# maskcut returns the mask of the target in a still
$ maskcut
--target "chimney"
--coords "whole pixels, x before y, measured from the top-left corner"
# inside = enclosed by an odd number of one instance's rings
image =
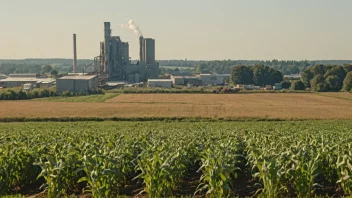
[[[140,62],[144,62],[145,64],[145,54],[144,49],[145,51],[144,44],[144,40],[143,36],[140,36],[139,38],[140,52]]]
[[[105,54],[104,59],[105,60],[104,67],[104,72],[108,73],[109,77],[110,75],[110,49],[111,35],[110,22],[104,22],[104,50]]]
[[[73,73],[77,73],[77,55],[76,40],[76,34],[73,34],[73,46],[74,50],[73,65]]]

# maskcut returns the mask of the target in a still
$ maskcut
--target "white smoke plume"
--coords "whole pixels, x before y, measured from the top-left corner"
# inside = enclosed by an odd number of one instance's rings
[[[131,30],[138,36],[143,36],[142,32],[139,27],[138,27],[132,19],[131,18],[128,22],[128,24],[122,24],[121,27],[123,28],[127,28]]]

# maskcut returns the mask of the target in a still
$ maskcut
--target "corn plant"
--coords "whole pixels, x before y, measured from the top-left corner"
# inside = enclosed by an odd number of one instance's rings
[[[151,197],[164,197],[169,196],[173,193],[171,191],[174,189],[184,173],[186,168],[187,159],[185,153],[185,148],[179,145],[177,146],[173,144],[164,142],[164,140],[159,140],[155,142],[149,142],[145,139],[145,148],[139,155],[137,160],[138,164],[136,168],[142,172],[136,177],[144,179],[145,187],[144,191]]]
[[[337,182],[342,188],[345,194],[352,195],[352,155],[351,144],[348,144],[346,148],[341,149],[341,155],[339,155],[336,163],[339,179]]]
[[[61,146],[57,144],[53,146],[53,153],[45,157],[45,159],[40,159],[39,162],[34,163],[34,165],[40,166],[42,170],[38,177],[39,178],[43,177],[45,179],[46,183],[41,186],[46,189],[47,189],[48,197],[55,197],[62,196],[66,195],[68,188],[74,184],[77,180],[75,172],[75,167],[76,169],[78,163],[76,159],[78,154],[68,145]]]
[[[224,197],[229,196],[232,189],[231,180],[237,177],[236,171],[239,171],[238,165],[242,156],[239,152],[238,143],[236,138],[229,136],[227,138],[211,139],[207,142],[205,142],[205,147],[203,151],[200,156],[202,165],[198,171],[202,171],[202,175],[200,179],[201,183],[198,187],[196,193],[207,189],[206,194],[210,197]]]

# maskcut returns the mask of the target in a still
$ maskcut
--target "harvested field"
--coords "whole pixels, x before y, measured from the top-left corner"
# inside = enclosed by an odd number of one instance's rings
[[[352,100],[352,93],[346,92],[336,92],[338,93],[330,92],[323,92],[318,94],[329,97],[337,98],[341,99]]]
[[[234,94],[230,95],[192,94],[124,94],[108,100],[105,102],[92,102],[88,103],[80,102],[55,102],[33,101],[4,101],[0,102],[0,117],[128,117],[132,118],[141,117],[196,117],[219,118],[269,118],[292,119],[352,119],[352,101],[333,97],[328,97],[317,94],[261,94]]]

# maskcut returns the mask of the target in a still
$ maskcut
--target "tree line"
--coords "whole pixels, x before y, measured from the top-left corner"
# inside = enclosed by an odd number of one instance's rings
[[[54,70],[58,71],[60,73],[71,73],[72,71],[72,64],[71,66],[57,65],[51,65],[47,64],[45,65],[33,64],[29,64],[23,63],[25,64],[7,63],[4,63],[0,64],[0,73],[7,75],[11,74],[30,73],[49,73],[53,71]],[[78,71],[83,71],[84,65],[78,65]]]
[[[283,74],[279,71],[267,66],[261,65],[250,66],[246,66],[242,65],[243,66],[236,66],[232,68],[232,71],[231,78],[234,84],[253,84],[258,86],[273,85],[276,83],[279,83],[283,81]]]
[[[272,85],[276,83],[281,83],[282,88],[287,89],[298,90],[302,90],[309,89],[316,92],[339,91],[343,90],[352,92],[352,65],[347,65],[347,64],[343,66],[335,65],[334,66],[330,65],[326,66],[326,65],[319,64],[312,67],[307,67],[301,74],[301,80],[296,80],[284,79],[282,72],[279,71],[267,66],[261,65],[250,66],[246,66],[242,65],[233,67],[232,72],[231,78],[233,83],[238,84],[253,84],[257,86]]]
[[[308,88],[314,91],[318,92],[337,91],[343,90],[348,91],[352,91],[352,65],[346,64],[344,66],[334,65],[326,65],[320,64],[313,67],[309,67],[304,70],[301,74],[301,84],[303,84],[304,88]]]
[[[312,61],[304,60],[300,61],[288,60],[280,60],[273,59],[275,60],[268,61],[246,60],[229,60],[201,62],[198,63],[196,71],[203,73],[212,73],[212,72],[221,74],[226,73],[231,73],[233,67],[237,65],[250,66],[258,65],[262,65],[270,67],[281,72],[286,75],[293,74],[298,74],[304,71],[306,68],[321,64],[328,65],[342,65],[347,63],[351,64],[352,61],[345,60],[347,61],[341,60],[322,60]]]

